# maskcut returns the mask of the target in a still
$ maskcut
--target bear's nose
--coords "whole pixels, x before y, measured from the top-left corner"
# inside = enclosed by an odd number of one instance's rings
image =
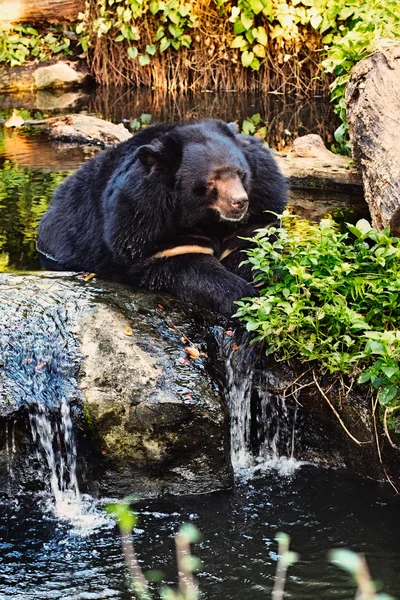
[[[248,202],[248,198],[246,194],[243,194],[236,196],[231,199],[231,204],[234,209],[240,210],[244,208]]]

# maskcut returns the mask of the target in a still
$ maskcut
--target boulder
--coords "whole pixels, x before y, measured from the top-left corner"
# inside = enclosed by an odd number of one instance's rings
[[[133,291],[123,286],[104,285],[75,278],[42,274],[22,276],[4,275],[0,276],[0,299],[2,306],[0,326],[0,413],[3,423],[0,445],[0,482],[6,487],[10,485],[10,471],[14,476],[14,482],[29,488],[41,487],[43,478],[32,438],[29,417],[41,406],[56,422],[62,398],[66,397],[72,407],[78,447],[78,473],[83,489],[116,496],[128,494],[151,496],[167,493],[200,493],[229,487],[233,481],[228,452],[228,422],[224,406],[216,384],[204,368],[206,358],[190,359],[184,347],[198,342],[203,347],[214,320],[205,314],[202,324],[196,309],[196,323],[190,308],[186,311],[178,302]]]

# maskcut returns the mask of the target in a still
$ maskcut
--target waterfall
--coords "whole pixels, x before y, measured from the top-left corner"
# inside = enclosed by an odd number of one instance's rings
[[[232,466],[236,474],[240,476],[274,468],[283,474],[290,474],[303,463],[294,459],[295,445],[295,432],[297,413],[297,406],[295,402],[289,406],[282,392],[271,391],[272,387],[268,372],[256,371],[249,361],[243,360],[243,353],[239,360],[234,361],[235,352],[229,351],[226,360],[226,391],[230,414],[230,438]]]
[[[69,402],[63,398],[58,409],[50,408],[44,405],[35,405],[32,409],[30,415],[30,425],[41,477],[45,483],[48,492],[45,510],[60,519],[68,521],[75,525],[80,535],[84,535],[95,528],[106,525],[111,527],[114,523],[102,510],[98,511],[94,500],[88,494],[82,495],[79,488],[77,476],[77,451]]]
[[[61,518],[71,518],[73,514],[81,512],[81,496],[78,484],[76,470],[76,448],[69,404],[63,397],[58,411],[52,410],[42,404],[34,407],[30,415],[30,422],[33,441],[36,449],[36,457],[41,467],[41,474],[44,480],[48,479],[49,486],[54,500],[54,513]],[[43,468],[44,464],[48,469],[49,474],[46,478],[46,472]]]

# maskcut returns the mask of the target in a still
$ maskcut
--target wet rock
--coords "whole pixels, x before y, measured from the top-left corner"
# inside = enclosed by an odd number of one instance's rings
[[[81,114],[74,114],[63,117],[48,119],[43,125],[49,129],[50,138],[54,140],[72,142],[82,144],[109,145],[113,145],[126,140],[130,138],[132,134],[121,124],[117,125],[107,121],[93,117]]]
[[[80,87],[89,83],[91,79],[87,68],[83,62],[64,60],[50,62],[45,64],[41,63],[34,63],[21,66],[8,67],[4,66],[0,67],[0,93],[20,91],[27,90],[27,91],[52,88],[69,88]]]
[[[227,419],[219,391],[204,366],[205,357],[196,361],[188,360],[184,349],[186,337],[204,346],[215,322],[211,317],[196,315],[175,301],[133,291],[129,288],[43,274],[39,276],[0,276],[0,298],[2,305],[0,328],[1,365],[0,376],[0,467],[3,486],[10,484],[9,473],[14,473],[14,482],[29,487],[40,486],[43,478],[32,442],[28,415],[41,403],[50,411],[57,412],[62,397],[68,397],[74,409],[78,446],[78,460],[83,488],[111,495],[134,494],[138,496],[160,495],[164,493],[198,493],[230,487],[231,471],[227,449]]]
[[[297,138],[294,142],[292,151],[285,153],[276,153],[275,157],[282,171],[294,188],[322,189],[352,193],[362,194],[363,190],[361,178],[356,168],[348,158],[336,155],[327,149],[319,135],[311,134]]]
[[[400,451],[393,448],[383,430],[378,409],[373,416],[371,391],[365,386],[359,386],[338,375],[321,374],[308,363],[301,363],[295,360],[279,361],[273,356],[265,356],[261,345],[249,347],[248,335],[236,330],[234,337],[223,341],[219,353],[226,358],[222,369],[226,374],[227,400],[231,408],[232,418],[241,419],[242,440],[236,441],[236,446],[247,448],[253,456],[253,465],[279,464],[279,460],[288,458],[336,468],[344,467],[360,475],[380,480],[390,478],[399,482]],[[246,380],[250,385],[242,385]],[[377,442],[381,450],[377,452]]]

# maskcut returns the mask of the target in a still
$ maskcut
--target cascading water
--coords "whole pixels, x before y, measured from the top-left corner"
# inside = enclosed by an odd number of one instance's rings
[[[109,520],[103,513],[95,510],[95,503],[91,497],[80,493],[77,475],[77,449],[71,416],[71,404],[79,398],[80,394],[76,379],[78,371],[79,351],[73,331],[75,321],[85,305],[81,300],[89,292],[67,287],[62,303],[59,296],[51,290],[52,286],[47,286],[46,294],[31,293],[27,290],[21,291],[16,284],[3,301],[0,313],[0,363],[2,367],[1,389],[6,400],[5,406],[21,408],[21,417],[28,414],[32,438],[32,447],[25,436],[19,443],[29,447],[29,454],[26,459],[25,469],[30,475],[29,480],[44,483],[45,491],[38,499],[45,497],[46,513],[71,522],[79,528],[90,529]],[[6,454],[9,482],[13,480],[16,449],[14,422],[6,420]],[[17,487],[12,492],[10,484],[10,497],[18,491],[19,482],[15,482]],[[23,479],[23,473],[19,472],[18,477]]]
[[[61,402],[59,413],[53,414],[43,406],[37,406],[30,416],[30,421],[33,441],[36,449],[36,454],[39,464],[46,465],[49,472],[49,484],[54,500],[54,511],[57,517],[73,519],[82,514],[81,495],[78,484],[76,470],[76,447],[69,405],[64,397]],[[46,473],[42,466],[42,477],[46,480]]]
[[[231,458],[233,468],[236,474],[241,476],[260,470],[276,468],[283,474],[290,474],[303,463],[294,459],[296,416],[297,418],[297,407],[295,402],[290,411],[283,393],[270,391],[271,386],[268,373],[256,371],[253,365],[241,356],[239,360],[235,360],[235,351],[229,350],[226,360],[226,386],[227,396],[230,412],[230,422]]]

